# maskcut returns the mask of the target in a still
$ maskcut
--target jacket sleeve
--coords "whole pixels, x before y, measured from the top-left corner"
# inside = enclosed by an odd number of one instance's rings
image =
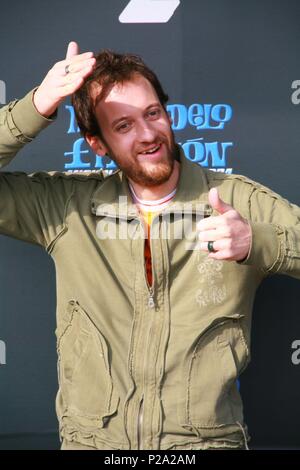
[[[13,101],[0,109],[0,167],[7,165],[22,147],[33,140],[38,134],[41,131],[49,125],[54,120],[46,118],[39,114],[33,104],[33,94],[35,90],[33,90],[22,99]]]
[[[269,189],[253,181],[251,185],[250,195],[248,198],[248,211],[249,215],[248,219],[252,229],[252,241],[250,250],[247,258],[241,264],[253,265],[259,268],[266,274],[277,273],[286,274],[300,279],[300,208],[296,205],[291,203]]]
[[[51,174],[47,173],[38,173],[31,175],[20,172],[6,172],[0,171],[0,233],[43,246],[49,250],[54,241],[64,229],[65,212],[67,203],[72,193],[72,180],[62,173]],[[40,115],[35,108],[32,101],[33,91],[20,100],[14,101],[0,109],[0,167],[6,165],[26,143],[31,142],[41,130],[48,126],[52,119],[47,119]]]

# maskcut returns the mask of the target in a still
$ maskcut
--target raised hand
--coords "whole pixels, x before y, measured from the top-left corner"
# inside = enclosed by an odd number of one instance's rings
[[[35,106],[39,113],[46,117],[48,117],[52,115],[63,100],[80,88],[83,83],[85,78],[92,72],[95,65],[95,60],[93,52],[88,52],[79,54],[79,48],[77,43],[73,41],[69,43],[66,55],[66,59],[56,63],[48,73],[36,91],[33,100]]]
[[[215,259],[222,260],[233,260],[240,261],[247,257],[251,244],[251,228],[249,224],[234,208],[222,201],[219,196],[217,188],[212,188],[209,192],[209,204],[221,215],[213,216],[201,220],[198,224],[200,247],[201,250],[208,251],[212,250],[208,256]],[[212,242],[208,247],[208,242]]]

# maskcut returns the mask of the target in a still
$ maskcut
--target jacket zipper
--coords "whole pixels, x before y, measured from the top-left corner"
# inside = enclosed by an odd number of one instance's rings
[[[152,280],[152,285],[150,286],[148,282],[147,274],[146,270],[145,261],[144,259],[144,273],[145,281],[148,291],[148,308],[152,310],[155,309],[154,290],[154,279],[153,264],[153,260],[151,246],[151,235],[150,236],[150,248],[151,258]],[[142,430],[144,410],[144,396],[143,394],[139,406],[137,425],[137,431],[138,449],[143,449],[143,443]],[[150,334],[152,327],[152,321],[149,328],[148,335],[146,344],[146,348],[148,348]],[[144,363],[144,373],[146,368],[145,365],[145,360]],[[140,223],[144,226],[142,219]],[[149,233],[151,234],[151,227]],[[153,219],[151,224],[152,226]],[[144,248],[145,250],[145,243]]]
[[[139,406],[138,416],[137,421],[137,446],[139,450],[143,448],[142,434],[143,416],[143,408],[144,396],[142,396]]]
[[[154,291],[154,286],[153,288],[154,283],[154,279],[153,264],[152,260],[151,239],[151,235],[150,236],[150,247],[151,259],[152,279],[152,284],[151,286],[149,285],[147,275],[145,263],[145,241],[144,239],[143,252],[143,267],[145,283],[147,288],[148,294],[148,303],[147,301],[148,308],[153,309],[155,308]],[[145,235],[145,230],[144,221],[143,221],[140,216],[140,223],[143,228]],[[149,233],[151,234],[151,227]],[[151,225],[152,225],[153,221],[152,221]]]
[[[151,309],[155,308],[154,291],[153,285],[149,286],[146,273],[145,266],[145,262],[144,264],[144,268],[145,280],[148,291],[148,307]],[[126,221],[131,220],[138,218],[144,230],[145,230],[144,225],[144,223],[140,216],[136,217],[137,216],[125,217],[127,216],[118,215],[118,218]],[[105,211],[97,213],[94,209],[95,214],[99,216],[110,216],[110,214],[109,213]],[[153,263],[152,262],[151,239],[150,242],[151,260],[151,264]],[[156,216],[152,221],[151,225],[152,225],[154,220],[160,216]],[[152,269],[152,280],[153,278],[153,267]],[[151,232],[151,226],[150,228],[150,234]]]
[[[143,262],[144,268],[144,276],[146,285],[148,292],[148,308],[152,310],[155,309],[154,290],[154,280],[153,261],[151,245],[151,227],[153,223],[153,219],[149,230],[150,236],[150,250],[151,258],[152,280],[152,286],[149,285],[147,275],[145,263],[145,241],[144,243],[143,258],[144,258]],[[137,428],[137,432],[138,450],[143,449],[143,440],[142,431],[144,411],[144,395],[143,393],[139,406]],[[152,327],[152,321],[149,328],[148,335],[146,344],[146,348],[148,348],[150,334]],[[140,218],[140,222],[145,230],[144,221]],[[144,373],[145,371],[145,360],[144,362]]]
[[[138,450],[143,449],[143,445],[142,428],[143,424],[144,406],[144,395],[143,393],[139,406],[137,425],[137,434]],[[149,290],[148,305],[149,308],[154,309],[155,307],[154,297],[154,293],[153,286],[149,287],[148,282],[147,285]],[[149,327],[148,332],[146,344],[146,355],[149,343],[150,333],[151,333],[153,318]],[[143,373],[143,377],[144,376],[146,368],[145,359],[144,357]]]
[[[154,293],[154,292],[152,285],[149,289],[148,306],[151,309],[155,308]]]

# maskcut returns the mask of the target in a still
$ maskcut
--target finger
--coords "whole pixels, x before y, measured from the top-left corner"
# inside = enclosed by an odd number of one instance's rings
[[[79,73],[88,68],[93,68],[96,62],[96,59],[94,58],[88,58],[90,59],[85,59],[80,61],[76,61],[71,63],[68,68],[69,68],[69,72],[74,73]]]
[[[72,57],[71,60],[66,61],[62,61],[65,63],[63,64],[69,63],[76,64],[78,62],[82,62],[80,61],[85,60],[94,57],[94,53],[90,51]]]
[[[93,52],[86,52],[72,57],[71,59],[67,60],[66,59],[58,62],[54,64],[52,70],[55,70],[65,68],[65,66],[71,64],[75,64],[75,63],[90,59],[91,58],[94,56]]]
[[[208,242],[200,242],[198,246],[202,252],[203,251],[207,252],[209,251],[208,248]],[[215,241],[213,245],[214,249],[214,250],[218,249],[216,247],[216,243]]]
[[[198,233],[198,240],[203,242],[214,241],[218,240],[222,238],[222,235],[217,232],[219,231],[215,230],[205,230],[207,231],[202,231]]]
[[[217,188],[211,188],[208,195],[209,202],[213,209],[215,209],[219,214],[223,214],[228,211],[234,209],[230,205],[225,203],[219,196]]]
[[[223,250],[228,250],[228,245],[224,239],[214,241],[215,240],[210,240],[208,241],[213,241],[213,247],[214,252],[225,251]],[[204,251],[209,252],[208,247],[208,242],[200,242],[199,245],[200,250]]]
[[[85,79],[87,76],[91,74],[93,70],[93,66],[88,66],[76,73],[68,73],[68,74],[64,76],[63,81],[60,86],[63,87],[67,85],[71,84],[81,78]]]
[[[78,81],[79,79],[83,79],[83,80],[89,75],[92,73],[94,68],[93,65],[90,65],[75,73],[69,73],[63,77],[63,80],[60,86],[62,88],[71,84]]]
[[[208,257],[217,260],[222,260],[231,261],[235,259],[229,254],[227,250],[221,250],[219,251],[218,251],[211,253],[208,254]]]
[[[219,227],[223,224],[224,224],[224,220],[222,217],[218,216],[211,216],[200,220],[197,224],[197,228],[199,231],[203,231],[208,230],[215,229]]]
[[[74,41],[71,41],[68,45],[66,56],[66,59],[69,59],[79,54],[79,48],[78,44]]]
[[[80,88],[84,82],[84,78],[83,77],[79,77],[71,83],[67,84],[62,88],[61,87],[62,93],[61,91],[61,96],[64,97],[68,96],[72,94]]]
[[[95,64],[96,60],[95,58],[90,58],[86,59],[83,59],[80,61],[71,62],[68,67],[69,72],[68,76],[72,73],[79,73],[88,68],[93,69]],[[54,73],[59,76],[66,76],[66,63],[65,61],[62,63],[56,68]]]

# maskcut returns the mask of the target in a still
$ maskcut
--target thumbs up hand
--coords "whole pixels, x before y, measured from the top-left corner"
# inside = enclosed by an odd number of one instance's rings
[[[68,46],[66,57],[65,59],[55,64],[48,73],[36,91],[33,100],[35,106],[39,113],[46,117],[50,116],[54,113],[61,102],[68,96],[72,94],[81,87],[86,77],[91,74],[95,66],[95,60],[93,52],[88,52],[80,54],[78,44],[72,40]]]
[[[247,220],[242,217],[233,207],[223,201],[219,196],[217,188],[212,188],[209,192],[209,202],[212,208],[217,211],[219,215],[209,217],[200,221],[197,226],[199,233],[200,249],[209,252],[209,257],[218,260],[231,260],[240,261],[246,258],[250,250],[252,233],[251,228]]]

